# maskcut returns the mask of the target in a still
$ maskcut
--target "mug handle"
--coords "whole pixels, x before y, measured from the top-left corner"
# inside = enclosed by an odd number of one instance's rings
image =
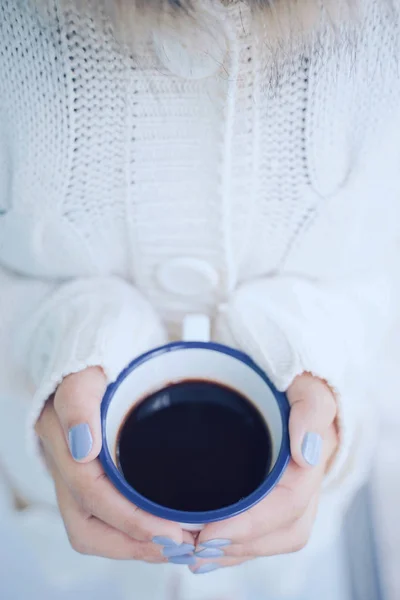
[[[209,342],[211,335],[211,326],[209,317],[203,314],[193,314],[185,317],[183,324],[182,339],[186,342]]]

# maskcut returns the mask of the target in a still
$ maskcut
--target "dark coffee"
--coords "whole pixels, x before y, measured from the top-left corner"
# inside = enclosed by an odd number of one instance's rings
[[[118,453],[119,467],[128,483],[145,497],[165,507],[185,511],[207,511],[231,505],[246,497],[260,485],[269,471],[272,457],[271,438],[263,418],[254,405],[238,392],[220,384],[204,380],[186,380],[171,385],[146,397],[128,415],[121,427],[118,438]]]

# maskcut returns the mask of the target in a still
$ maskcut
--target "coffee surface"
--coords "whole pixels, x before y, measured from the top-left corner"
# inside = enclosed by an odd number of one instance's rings
[[[184,511],[207,511],[229,506],[246,497],[260,485],[269,471],[272,457],[271,438],[264,420],[256,407],[237,391],[211,381],[189,380],[173,384],[148,396],[132,409],[122,425],[119,434],[117,451],[120,470],[129,484],[146,498],[166,507]]]

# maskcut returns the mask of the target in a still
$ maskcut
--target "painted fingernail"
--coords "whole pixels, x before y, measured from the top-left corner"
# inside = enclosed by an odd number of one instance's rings
[[[152,540],[152,542],[159,545],[168,546],[179,546],[179,544],[178,544],[171,539],[167,537],[161,536],[155,536]]]
[[[320,435],[316,433],[307,433],[304,437],[302,445],[302,453],[305,460],[309,465],[314,466],[318,465],[320,461],[321,457],[322,445],[322,439]]]
[[[225,539],[212,539],[214,540],[209,540],[201,543],[199,546],[201,548],[217,548],[224,547],[228,546],[232,544],[231,540]]]
[[[176,546],[168,546],[164,548],[162,552],[165,557],[176,557],[180,556],[185,555],[194,551],[194,545],[184,543]]]
[[[215,563],[208,563],[200,566],[197,570],[193,571],[194,575],[205,574],[214,571],[220,568],[220,565],[219,565]]]
[[[196,559],[194,556],[187,554],[188,555],[178,556],[173,556],[169,558],[168,557],[168,562],[174,564],[189,565],[193,565],[196,563]]]
[[[85,423],[81,423],[71,428],[68,433],[69,445],[72,457],[77,461],[82,460],[87,457],[90,453],[92,449],[93,445],[93,440],[89,425]]]
[[[219,558],[223,556],[224,556],[224,552],[221,550],[217,548],[207,548],[194,552],[196,556],[200,558]]]

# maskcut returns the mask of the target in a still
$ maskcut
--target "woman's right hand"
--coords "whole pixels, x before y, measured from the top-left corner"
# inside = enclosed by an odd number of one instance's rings
[[[114,559],[136,559],[154,563],[169,562],[179,562],[174,557],[192,553],[193,536],[184,532],[178,524],[160,519],[145,512],[132,504],[120,494],[107,478],[98,457],[101,447],[100,405],[106,386],[106,378],[100,367],[91,367],[79,373],[67,376],[58,388],[53,398],[48,401],[36,425],[36,431],[41,441],[46,461],[53,477],[59,506],[71,545],[77,551],[83,554],[97,555]]]

